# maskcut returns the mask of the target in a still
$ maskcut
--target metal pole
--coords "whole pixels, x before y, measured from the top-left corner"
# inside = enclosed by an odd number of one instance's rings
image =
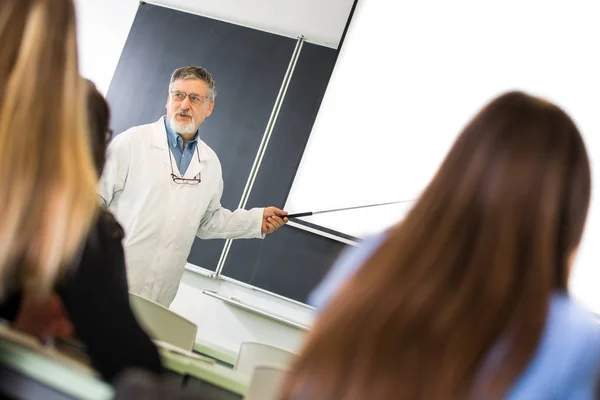
[[[264,133],[261,142],[242,195],[238,208],[241,209],[245,208],[265,153],[275,124],[277,120],[279,112],[282,106],[287,90],[295,69],[305,38],[302,36],[298,37],[296,45],[292,55],[286,72]],[[228,239],[223,249],[214,274],[215,277],[219,277],[221,274],[232,243],[232,239]]]

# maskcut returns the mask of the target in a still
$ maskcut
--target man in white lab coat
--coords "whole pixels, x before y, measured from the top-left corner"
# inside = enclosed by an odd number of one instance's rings
[[[175,297],[194,238],[264,238],[264,235],[275,231],[287,222],[287,213],[275,207],[231,211],[222,207],[220,201],[223,189],[221,165],[215,152],[199,138],[198,130],[203,121],[213,112],[216,90],[213,78],[205,69],[198,67],[183,67],[174,71],[170,81],[166,116],[151,124],[133,127],[114,138],[107,151],[107,160],[99,186],[99,194],[104,205],[114,214],[125,230],[124,246],[129,286],[131,291],[168,306]]]

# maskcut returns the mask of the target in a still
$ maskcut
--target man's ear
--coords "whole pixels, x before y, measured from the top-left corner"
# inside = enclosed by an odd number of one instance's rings
[[[210,104],[209,104],[207,112],[206,117],[208,117],[212,114],[214,107],[214,100],[211,100]]]

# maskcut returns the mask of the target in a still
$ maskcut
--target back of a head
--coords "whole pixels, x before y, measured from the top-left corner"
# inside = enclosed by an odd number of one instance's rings
[[[5,0],[0,3],[0,141],[0,258],[0,270],[5,290],[8,279],[29,291],[42,295],[49,291],[58,275],[69,265],[87,234],[98,210],[98,204],[95,189],[97,179],[90,150],[86,106],[86,86],[79,76],[76,39],[75,16],[72,0]]]
[[[109,127],[110,115],[110,109],[108,104],[103,95],[97,89],[93,82],[86,80],[88,88],[87,103],[89,122],[91,147],[94,161],[98,175],[99,177],[102,173],[105,161],[106,148],[111,136]]]
[[[475,397],[500,398],[509,390],[534,353],[544,326],[549,300],[553,292],[566,290],[569,271],[569,261],[579,244],[587,213],[591,188],[589,163],[583,140],[571,119],[557,106],[519,92],[510,92],[499,97],[486,106],[462,132],[434,178],[406,218],[388,233],[386,241],[329,304],[317,322],[285,386],[283,398],[292,399],[436,399]]]

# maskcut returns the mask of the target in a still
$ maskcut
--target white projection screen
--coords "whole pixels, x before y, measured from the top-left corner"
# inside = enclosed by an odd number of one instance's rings
[[[600,93],[600,8],[597,1],[508,0],[498,1],[409,1],[359,0],[358,4],[285,207],[290,212],[315,211],[368,204],[415,199],[431,179],[462,127],[490,99],[507,90],[520,89],[556,102],[570,112],[582,130],[590,134],[598,131],[600,116],[598,97]],[[413,203],[318,215],[304,218],[306,222],[359,238],[381,230],[398,221]]]
[[[403,200],[414,200],[429,182],[461,129],[484,104],[504,91],[516,89],[547,98],[563,107],[575,120],[582,132],[591,158],[594,186],[589,217],[571,281],[575,294],[595,310],[600,312],[600,262],[596,249],[600,240],[600,217],[597,204],[600,144],[600,1],[590,0],[413,1],[359,0],[330,82],[285,207],[291,213]],[[359,238],[375,233],[399,221],[413,203],[312,216],[302,220],[323,228]]]

